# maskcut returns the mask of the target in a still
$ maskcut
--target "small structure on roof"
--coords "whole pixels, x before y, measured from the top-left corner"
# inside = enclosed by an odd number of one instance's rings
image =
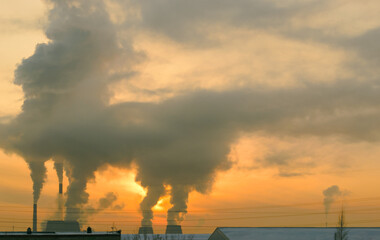
[[[308,239],[319,240],[334,239],[334,235],[336,231],[336,228],[304,228],[300,227],[288,228],[275,228],[269,227],[265,228],[247,227],[220,227],[215,230],[209,238],[208,240],[303,240]],[[364,240],[362,239],[380,240],[380,228],[347,228],[348,232],[348,236],[349,240]]]

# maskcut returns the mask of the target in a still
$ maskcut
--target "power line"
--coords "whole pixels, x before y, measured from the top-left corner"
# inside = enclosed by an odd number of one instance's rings
[[[298,203],[294,204],[284,205],[275,205],[257,206],[233,208],[219,208],[200,210],[191,210],[192,213],[196,212],[203,213],[217,212],[222,211],[234,210],[245,209],[243,210],[250,209],[262,209],[281,208],[294,207],[314,205],[322,205],[322,202],[318,202]],[[97,212],[101,211],[103,213],[134,213],[149,212],[151,211],[127,210],[112,210],[104,208],[99,208],[95,209],[84,209],[88,212]],[[25,212],[32,212],[31,207],[27,206],[18,206],[0,205],[0,208],[7,208],[6,210],[0,209],[0,211]],[[370,198],[345,199],[345,202],[355,202],[375,200],[380,200],[380,197],[372,197]],[[65,208],[65,212],[77,212],[79,208]],[[10,210],[9,207],[18,208],[26,208],[31,210]],[[57,211],[40,211],[40,213],[54,213]],[[58,209],[51,207],[43,207],[43,206],[38,209]],[[176,210],[170,212],[185,212],[182,210],[174,211]]]
[[[274,218],[291,217],[309,216],[318,215],[323,215],[326,213],[322,212],[305,212],[307,213],[303,213],[281,214],[277,215],[261,216],[257,216],[239,217],[235,217],[213,218],[208,218],[192,219],[188,219],[184,221],[186,222],[203,221],[214,221],[233,220],[254,219]],[[141,221],[131,220],[118,220],[112,219],[114,220],[103,220],[99,221],[95,220],[86,220],[86,222],[93,223],[109,223],[113,222],[124,223],[138,223]],[[11,219],[8,218],[0,220],[0,222],[7,222],[11,221],[15,223],[30,223],[30,221],[25,222],[21,222],[18,220],[28,220],[26,219]],[[338,214],[341,212],[339,211],[333,211],[328,214]],[[3,220],[8,220],[6,221],[1,221]],[[40,221],[40,222],[44,222],[45,220],[44,221]],[[364,214],[366,213],[361,213]],[[13,221],[16,220],[18,221]]]

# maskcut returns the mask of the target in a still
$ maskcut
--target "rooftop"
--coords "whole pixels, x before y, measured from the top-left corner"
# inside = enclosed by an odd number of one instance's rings
[[[272,228],[270,227],[266,228],[244,227],[221,227],[216,229],[212,235],[210,236],[209,240],[243,240],[301,240],[308,239],[319,240],[334,239],[334,235],[336,231],[336,228]],[[346,228],[348,231],[348,236],[350,240],[364,240],[362,239],[380,240],[380,228]]]

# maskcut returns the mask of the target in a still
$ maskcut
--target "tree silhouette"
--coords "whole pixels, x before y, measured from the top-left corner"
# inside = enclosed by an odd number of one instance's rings
[[[335,240],[348,240],[348,230],[346,228],[345,224],[345,220],[344,209],[342,208],[341,212],[338,218],[338,225],[337,229],[335,233]]]

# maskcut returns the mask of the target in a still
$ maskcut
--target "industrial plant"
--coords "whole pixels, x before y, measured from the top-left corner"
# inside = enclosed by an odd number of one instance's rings
[[[346,234],[349,240],[380,240],[380,221],[375,217],[380,213],[378,188],[380,163],[380,43],[380,0],[202,0],[198,1],[184,0],[7,0],[0,9],[1,42],[0,69],[0,191],[1,230],[0,239],[121,240],[129,233],[152,238],[161,234],[184,239],[191,232],[207,232],[207,240],[333,240]],[[338,202],[342,209],[340,233],[332,222]],[[53,167],[58,179],[51,188],[50,171]],[[343,225],[343,208],[347,209],[349,227]]]
[[[86,231],[82,231],[80,225],[78,221],[64,220],[61,219],[57,220],[48,220],[46,223],[46,228],[41,231],[38,231],[38,224],[37,226],[38,218],[38,208],[36,202],[33,205],[33,210],[32,229],[30,228],[23,232],[0,232],[0,240],[38,240],[43,239],[66,240],[121,240],[121,231],[99,232],[94,232],[91,227],[88,227]],[[62,198],[63,196],[63,184],[60,179],[59,186],[59,197]],[[57,209],[60,211],[61,209]]]

